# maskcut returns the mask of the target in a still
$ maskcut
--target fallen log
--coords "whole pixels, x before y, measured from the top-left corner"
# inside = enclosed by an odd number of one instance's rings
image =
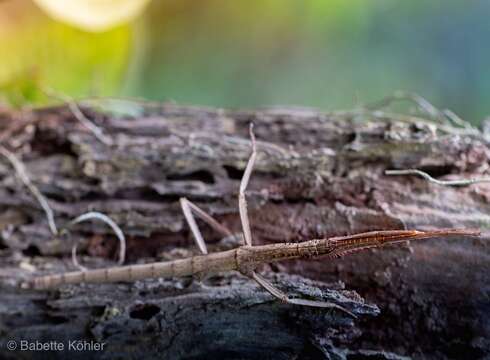
[[[79,121],[68,106],[19,112],[0,111],[0,131],[9,131],[3,142],[23,163],[32,181],[47,198],[60,228],[86,211],[101,211],[119,223],[127,238],[127,263],[146,262],[188,255],[194,247],[177,200],[184,195],[237,233],[240,229],[237,202],[238,185],[250,152],[248,124],[253,121],[258,142],[258,156],[248,193],[252,230],[255,243],[288,242],[389,229],[481,228],[484,237],[476,240],[450,239],[370,251],[333,261],[291,262],[268,268],[271,277],[279,270],[313,279],[308,290],[341,280],[348,290],[355,290],[370,303],[366,304],[356,295],[356,304],[366,315],[346,326],[345,315],[282,305],[247,280],[233,274],[212,287],[182,280],[150,281],[131,286],[113,285],[72,287],[52,293],[30,293],[15,286],[26,276],[70,268],[59,258],[68,259],[73,244],[78,243],[86,261],[106,263],[117,257],[117,240],[107,227],[94,223],[79,224],[66,236],[53,236],[43,210],[19,180],[7,160],[0,158],[0,252],[0,279],[2,283],[1,342],[6,342],[15,329],[47,340],[48,333],[59,339],[95,339],[139,353],[154,347],[153,355],[187,358],[215,357],[220,352],[239,358],[295,356],[354,359],[405,356],[439,359],[468,357],[483,358],[490,355],[489,288],[490,260],[488,238],[490,184],[482,183],[464,187],[442,187],[417,177],[385,176],[384,170],[417,168],[441,179],[482,177],[487,171],[490,152],[488,138],[481,132],[450,126],[418,117],[364,110],[332,113],[282,108],[247,111],[233,111],[166,104],[143,109],[137,116],[117,115],[85,106],[83,112],[112,142],[104,143]],[[215,249],[226,247],[217,234],[202,226],[204,238]],[[300,292],[302,279],[285,275],[283,286]],[[118,299],[123,299],[111,321],[97,321]],[[148,319],[127,320],[136,305],[153,316]],[[149,301],[136,289],[157,289]],[[109,350],[99,357],[116,358],[122,354]],[[185,350],[188,340],[196,341],[195,352]],[[256,330],[251,323],[275,325]],[[298,326],[298,319],[308,318],[308,326]],[[336,289],[332,296],[342,297],[345,292]],[[327,290],[318,292],[320,297],[330,294]],[[224,317],[212,322],[222,310]],[[172,317],[179,311],[184,311],[178,319]],[[139,341],[133,345],[134,331]],[[214,324],[205,331],[207,321]]]

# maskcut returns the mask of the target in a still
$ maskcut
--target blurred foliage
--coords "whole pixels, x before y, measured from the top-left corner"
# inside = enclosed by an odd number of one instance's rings
[[[416,92],[433,102],[436,106],[449,108],[468,120],[478,121],[490,113],[490,73],[486,70],[490,58],[490,48],[484,44],[490,33],[490,22],[486,21],[490,4],[483,0],[468,2],[449,0],[395,2],[388,0],[361,1],[323,0],[201,0],[153,0],[144,13],[136,21],[102,33],[87,33],[51,20],[27,0],[4,0],[0,5],[0,40],[9,52],[0,62],[0,86],[4,85],[4,93],[24,94],[10,97],[20,104],[23,97],[30,101],[45,101],[35,92],[36,84],[44,84],[75,97],[85,95],[120,95],[216,106],[239,107],[281,104],[312,106],[328,109],[349,108],[384,97],[399,89]],[[17,17],[2,18],[1,7],[17,8]]]
[[[111,95],[118,92],[130,57],[131,30],[129,25],[120,26],[104,33],[89,33],[50,19],[28,1],[21,1],[14,3],[8,1],[1,6],[10,6],[9,12],[0,13],[0,39],[3,49],[0,64],[0,92],[7,101],[15,105],[43,103],[48,100],[40,90],[40,86],[48,86],[75,97],[91,94]]]
[[[43,93],[39,91],[40,86],[35,73],[25,73],[25,74],[14,77],[9,81],[5,81],[0,87],[0,99],[14,107],[20,107],[27,104],[43,103],[47,101]]]

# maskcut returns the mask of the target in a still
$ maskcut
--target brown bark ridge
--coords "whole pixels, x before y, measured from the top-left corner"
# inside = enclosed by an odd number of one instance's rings
[[[121,226],[128,240],[127,264],[182,257],[197,253],[177,200],[184,195],[236,232],[240,231],[237,201],[239,182],[250,153],[247,125],[254,121],[259,153],[247,195],[255,243],[291,242],[377,230],[403,229],[480,228],[484,235],[478,239],[447,239],[370,251],[336,260],[292,261],[266,268],[266,276],[294,295],[332,300],[359,315],[356,321],[339,312],[280,304],[251,281],[238,274],[225,274],[207,279],[164,279],[121,284],[68,286],[48,293],[19,289],[20,281],[31,275],[70,270],[69,253],[76,241],[87,266],[107,266],[117,255],[117,242],[110,229],[96,222],[77,225],[68,235],[53,237],[41,207],[18,179],[8,161],[0,158],[0,355],[9,358],[41,358],[48,355],[38,352],[9,352],[4,345],[9,340],[94,340],[107,343],[104,352],[49,352],[49,358],[137,358],[260,358],[393,359],[408,357],[430,359],[486,358],[490,356],[490,249],[488,243],[490,184],[482,183],[464,187],[443,187],[414,176],[384,176],[385,169],[418,168],[440,179],[484,176],[488,171],[490,149],[486,133],[412,116],[365,110],[327,113],[307,109],[273,108],[254,110],[230,110],[162,104],[149,107],[133,106],[140,110],[136,117],[83,107],[84,114],[111,139],[111,144],[103,143],[64,106],[17,112],[0,108],[1,141],[23,162],[32,181],[48,199],[59,228],[86,211],[100,211],[110,216]],[[200,224],[211,251],[234,246]]]

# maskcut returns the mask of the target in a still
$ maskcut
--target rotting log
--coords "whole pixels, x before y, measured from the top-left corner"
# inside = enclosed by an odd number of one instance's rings
[[[282,285],[295,293],[341,281],[368,301],[349,293],[356,305],[366,310],[359,320],[348,321],[343,314],[292,307],[277,303],[251,282],[234,273],[223,280],[210,279],[201,284],[187,280],[150,281],[134,284],[72,287],[49,293],[18,290],[15,286],[21,278],[34,273],[62,271],[70,267],[68,259],[73,243],[78,242],[88,264],[102,265],[116,258],[117,242],[108,229],[100,224],[81,224],[68,236],[52,237],[43,210],[16,177],[9,163],[0,158],[0,252],[0,280],[2,284],[0,307],[0,341],[5,341],[14,330],[46,339],[52,334],[60,339],[76,338],[107,340],[113,350],[97,354],[102,358],[118,358],[115,347],[139,354],[151,348],[155,357],[210,358],[221,352],[231,358],[278,357],[318,357],[346,359],[395,358],[397,354],[419,358],[483,358],[490,355],[490,253],[488,243],[490,184],[477,184],[466,187],[441,187],[416,177],[384,176],[385,169],[417,168],[443,179],[482,176],[487,172],[490,154],[488,137],[483,133],[452,127],[418,117],[367,111],[325,113],[309,110],[283,108],[243,111],[164,105],[147,108],[136,117],[116,115],[84,107],[83,112],[113,140],[112,146],[100,142],[65,106],[20,112],[0,111],[1,142],[22,159],[33,182],[49,200],[59,227],[86,211],[96,210],[108,214],[121,226],[128,238],[128,263],[175,258],[196,251],[177,201],[182,196],[189,198],[236,232],[240,231],[237,203],[238,185],[250,152],[248,123],[254,121],[259,153],[248,193],[253,238],[256,243],[287,242],[375,230],[462,227],[479,228],[485,233],[480,240],[447,239],[372,251],[332,261],[291,262],[268,268],[270,278],[279,270],[313,279],[305,290],[302,279],[284,275]],[[203,225],[202,232],[213,250],[230,246]],[[332,289],[333,293],[317,291],[317,296],[342,298],[344,292]],[[139,306],[144,319],[131,317]],[[189,339],[195,342],[193,351],[186,349]]]
[[[72,351],[53,352],[50,358],[98,358],[191,359],[195,358],[288,359],[297,356],[308,359],[335,357],[340,358],[362,353],[363,349],[351,349],[348,342],[356,336],[353,320],[343,313],[310,308],[293,307],[278,303],[251,281],[232,275],[212,278],[204,284],[183,279],[138,282],[134,284],[84,286],[62,290],[54,296],[30,292],[19,293],[11,289],[1,293],[0,298],[5,307],[0,313],[9,328],[3,339],[26,340],[30,342],[53,340],[66,344],[75,339],[104,344],[104,351],[87,351],[79,353]],[[318,297],[341,304],[363,318],[371,318],[380,312],[375,305],[367,304],[353,292],[341,290],[338,284],[327,284],[309,281],[297,276],[284,275],[275,281],[283,288],[303,296]],[[35,352],[16,352],[15,358],[31,358]]]

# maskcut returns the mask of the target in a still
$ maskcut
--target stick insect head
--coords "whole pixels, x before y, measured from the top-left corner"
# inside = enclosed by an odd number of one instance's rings
[[[332,252],[328,255],[335,257],[339,257],[351,253],[371,248],[375,248],[415,240],[419,240],[433,238],[443,238],[451,236],[469,236],[474,237],[480,235],[480,231],[471,229],[442,229],[440,230],[425,231],[411,230],[398,230],[376,231],[358,234],[350,236],[338,237],[329,239],[332,245]]]

